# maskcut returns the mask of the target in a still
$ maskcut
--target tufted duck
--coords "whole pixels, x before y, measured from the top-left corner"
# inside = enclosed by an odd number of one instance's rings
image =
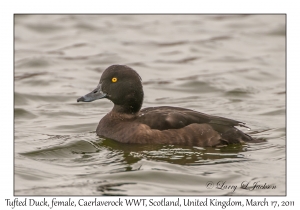
[[[106,98],[110,100],[114,103],[113,109],[100,120],[96,132],[98,136],[104,137],[125,143],[154,144],[191,145],[204,147],[209,146],[225,146],[229,144],[248,142],[256,142],[253,138],[234,127],[235,126],[247,127],[243,123],[235,120],[214,116],[183,108],[166,106],[156,107],[152,107],[141,109],[144,94],[141,79],[137,72],[129,67],[124,65],[112,65],[103,72],[98,85],[91,93],[77,99],[77,102],[90,102],[99,99]]]

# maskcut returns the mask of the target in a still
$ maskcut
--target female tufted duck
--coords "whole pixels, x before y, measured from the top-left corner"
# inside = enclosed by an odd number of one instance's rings
[[[141,79],[137,72],[125,65],[112,65],[103,72],[98,85],[92,92],[82,97],[77,99],[77,102],[89,102],[106,97],[114,103],[113,109],[100,120],[96,132],[98,136],[109,138],[124,143],[157,144],[188,145],[192,145],[204,147],[207,146],[225,146],[229,144],[248,142],[256,142],[251,137],[233,126],[247,127],[241,122],[221,117],[213,116],[187,109],[167,106],[145,108],[141,110],[144,94]]]

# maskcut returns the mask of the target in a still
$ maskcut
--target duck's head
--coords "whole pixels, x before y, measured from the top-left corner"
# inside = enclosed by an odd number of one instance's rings
[[[137,113],[140,109],[142,105],[143,99],[143,89],[141,81],[141,77],[134,70],[127,66],[123,65],[112,65],[105,70],[102,75],[99,83],[97,87],[91,92],[77,99],[77,102],[90,102],[99,99],[106,98],[110,100],[114,103],[113,111],[128,113]]]

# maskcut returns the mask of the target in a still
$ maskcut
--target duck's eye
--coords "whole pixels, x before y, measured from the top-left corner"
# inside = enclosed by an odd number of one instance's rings
[[[115,77],[113,77],[111,81],[114,83],[117,82],[117,78]]]

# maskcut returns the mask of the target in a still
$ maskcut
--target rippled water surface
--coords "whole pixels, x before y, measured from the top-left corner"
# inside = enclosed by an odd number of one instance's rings
[[[277,15],[108,15],[15,15],[15,80],[14,84],[15,160],[15,195],[281,195],[285,194],[286,177],[285,80],[285,15]],[[142,76],[145,95],[143,107],[166,105],[188,108],[209,114],[226,117],[245,122],[252,130],[241,129],[257,138],[265,138],[267,142],[245,145],[235,145],[224,148],[207,148],[166,145],[125,145],[114,141],[97,137],[95,130],[99,121],[112,107],[112,103],[104,99],[89,103],[76,103],[77,98],[89,92],[95,88],[103,71],[112,64],[127,64]],[[271,188],[254,189],[255,182]],[[246,189],[241,188],[241,183],[249,183]]]

